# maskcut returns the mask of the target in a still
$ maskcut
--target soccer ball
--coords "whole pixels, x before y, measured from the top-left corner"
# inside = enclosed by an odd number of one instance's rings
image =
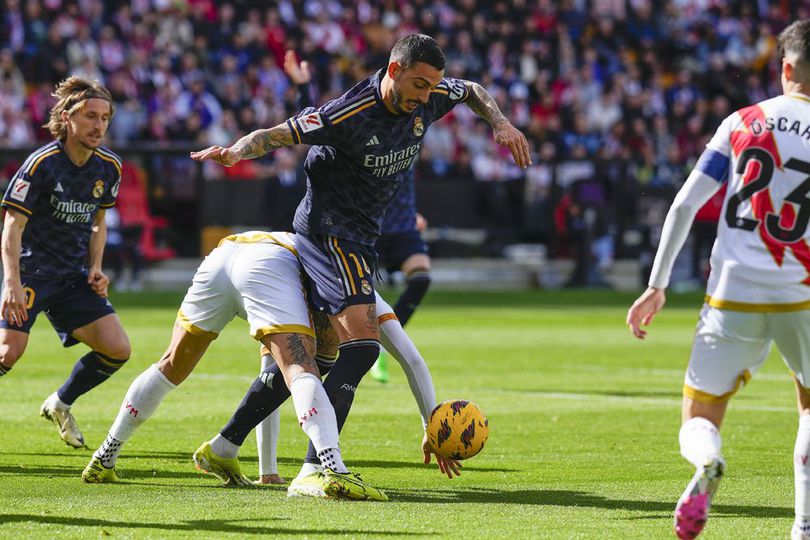
[[[438,404],[433,410],[430,416],[427,428],[428,439],[436,453],[445,458],[460,460],[475,456],[483,447],[488,437],[488,421],[482,412],[474,403],[464,400],[449,400]]]

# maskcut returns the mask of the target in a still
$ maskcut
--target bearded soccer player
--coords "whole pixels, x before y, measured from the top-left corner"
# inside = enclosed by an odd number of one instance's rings
[[[516,163],[525,169],[530,163],[528,143],[523,135],[505,117],[490,94],[477,83],[444,77],[445,58],[434,38],[420,34],[412,34],[397,41],[391,52],[388,65],[341,96],[316,109],[308,108],[282,124],[248,134],[230,147],[213,146],[190,155],[195,160],[210,159],[229,167],[243,159],[257,158],[277,148],[297,144],[313,144],[306,159],[307,193],[297,209],[294,222],[297,252],[310,283],[310,300],[317,308],[327,312],[340,340],[340,355],[324,385],[335,410],[340,428],[346,420],[358,385],[375,361],[380,351],[380,331],[375,306],[374,280],[376,255],[374,249],[383,215],[417,157],[426,129],[462,101],[492,126],[496,143],[509,147]],[[310,446],[304,467],[295,482],[318,472],[319,462],[314,449]],[[253,418],[242,427],[249,429],[260,420]],[[380,144],[368,145],[373,139]]]
[[[125,364],[130,354],[129,340],[107,297],[109,280],[101,268],[106,236],[105,209],[115,205],[121,174],[121,159],[101,144],[114,111],[110,93],[99,82],[71,76],[57,86],[54,95],[57,99],[47,126],[56,140],[31,154],[13,178],[1,203],[6,212],[2,237],[3,284],[0,329],[0,376],[7,374],[24,353],[32,326],[38,314],[44,311],[66,348],[82,341],[92,350],[79,359],[65,383],[42,403],[41,415],[55,423],[63,442],[78,449],[85,446],[84,438],[70,410],[77,398],[106,380]]]
[[[382,264],[390,274],[399,270],[405,275],[405,289],[398,299],[393,309],[400,324],[404,327],[426,294],[431,282],[430,270],[431,263],[426,242],[422,239],[421,232],[427,227],[427,221],[416,210],[416,192],[414,168],[411,168],[385,212],[381,226],[380,235],[375,244],[375,250]],[[284,70],[297,88],[297,104],[302,109],[314,105],[309,88],[311,78],[308,63],[304,61],[299,63],[294,52],[290,50],[285,54]],[[383,351],[370,371],[370,377],[385,384],[389,378],[386,355]],[[267,425],[270,430],[276,423],[276,419],[267,419],[260,426]],[[365,145],[376,146],[380,142],[375,135]],[[264,427],[257,429],[257,437],[262,439]]]
[[[783,52],[781,81],[784,95],[738,110],[723,121],[672,205],[666,218],[648,289],[633,303],[626,320],[636,338],[645,338],[644,328],[662,308],[674,260],[686,238],[695,214],[724,184],[728,185],[712,257],[706,298],[697,327],[683,389],[682,425],[679,436],[681,454],[697,468],[675,509],[675,533],[682,539],[694,539],[704,528],[712,498],[718,487],[725,467],[719,430],[730,398],[762,366],[774,341],[794,376],[799,412],[799,424],[794,453],[795,495],[795,519],[790,536],[795,540],[810,540],[810,331],[810,197],[810,21],[796,21],[778,37]]]

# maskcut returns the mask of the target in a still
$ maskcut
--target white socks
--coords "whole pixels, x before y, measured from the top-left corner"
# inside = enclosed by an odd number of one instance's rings
[[[277,408],[264,420],[256,427],[256,438],[258,451],[259,471],[260,476],[278,474],[277,463],[277,443],[279,438],[280,426],[280,412]],[[262,373],[273,364],[274,360],[270,354],[262,355],[261,372]]]
[[[806,520],[810,520],[810,416],[800,414],[798,431],[794,451],[795,508],[796,521],[800,526],[806,524]]]
[[[94,454],[95,457],[99,457],[105,467],[113,467],[123,444],[129,439],[136,429],[152,415],[167,394],[176,387],[158,370],[157,365],[153,364],[133,381],[123,401],[122,406],[104,442]]]
[[[302,373],[294,378],[289,385],[299,425],[311,440],[319,458],[324,466],[339,473],[348,472],[341,455],[338,444],[338,435],[335,412],[319,378],[310,373]]]
[[[322,465],[304,462],[296,478],[297,479],[303,478],[312,474],[316,472],[320,472],[324,469]]]
[[[236,458],[240,447],[223,437],[218,433],[210,442],[212,450],[217,456],[228,459]]]
[[[804,535],[810,535],[810,415],[799,415],[799,424],[794,451],[795,511],[795,522],[794,529],[799,529]],[[679,436],[681,454],[698,468],[713,458],[722,458],[721,451],[721,438],[718,430],[711,422],[704,418],[694,417],[682,425]]]
[[[46,407],[50,410],[70,411],[72,405],[67,405],[59,399],[57,392],[53,392],[46,400]]]
[[[108,434],[100,447],[94,452],[93,456],[98,457],[101,461],[103,466],[107,468],[114,468],[119,453],[124,443],[115,439],[110,435]]]
[[[681,455],[699,469],[711,460],[717,458],[722,460],[721,448],[722,444],[720,433],[716,426],[706,418],[694,417],[683,424],[680,430],[679,437]]]

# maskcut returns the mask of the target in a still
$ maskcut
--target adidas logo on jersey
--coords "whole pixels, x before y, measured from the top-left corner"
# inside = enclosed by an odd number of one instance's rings
[[[57,184],[55,188],[54,189],[55,192],[64,192],[64,190],[60,182],[57,182]]]
[[[366,146],[371,146],[380,144],[378,139],[376,135],[375,135],[367,142]]]

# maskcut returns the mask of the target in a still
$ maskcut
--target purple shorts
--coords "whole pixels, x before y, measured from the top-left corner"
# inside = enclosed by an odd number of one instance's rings
[[[309,300],[314,307],[333,315],[338,314],[350,305],[376,304],[374,281],[376,262],[376,256],[372,248],[361,244],[327,235],[307,235],[295,234],[295,246],[306,275]]]

